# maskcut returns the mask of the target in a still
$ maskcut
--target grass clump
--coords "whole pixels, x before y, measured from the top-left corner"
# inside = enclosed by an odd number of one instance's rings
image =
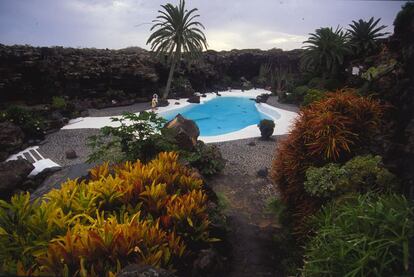
[[[409,238],[414,235],[414,212],[412,204],[404,196],[392,195],[386,195],[380,196],[373,194],[357,195],[326,205],[311,221],[315,234],[307,244],[305,248],[305,259],[302,271],[304,276],[401,276],[407,274],[409,257]]]

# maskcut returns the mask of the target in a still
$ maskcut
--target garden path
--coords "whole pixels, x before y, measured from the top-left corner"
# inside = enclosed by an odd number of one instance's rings
[[[228,236],[231,247],[231,258],[230,271],[227,276],[241,277],[246,276],[282,276],[278,259],[277,246],[272,239],[279,229],[277,219],[267,208],[269,201],[278,196],[275,188],[269,178],[256,176],[258,171],[266,172],[266,169],[270,169],[278,137],[271,141],[263,141],[258,138],[219,143],[218,144],[227,162],[224,172],[210,180],[209,183],[218,195],[221,203],[224,207],[224,212],[227,218]]]

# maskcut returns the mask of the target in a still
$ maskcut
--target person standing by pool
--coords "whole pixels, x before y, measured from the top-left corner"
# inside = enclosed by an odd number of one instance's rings
[[[152,111],[155,111],[158,103],[158,95],[156,94],[154,94],[152,99],[151,104]]]

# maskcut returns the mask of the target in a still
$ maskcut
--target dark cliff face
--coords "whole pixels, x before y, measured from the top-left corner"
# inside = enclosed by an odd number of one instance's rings
[[[119,50],[81,49],[53,47],[8,46],[0,45],[0,102],[19,100],[31,103],[49,102],[52,96],[58,95],[73,98],[98,98],[113,95],[114,91],[130,97],[145,98],[162,89],[165,85],[168,72],[168,67],[149,52],[140,48],[130,48]],[[224,87],[228,85],[229,80],[237,86],[242,76],[250,80],[259,74],[261,64],[268,62],[276,62],[294,73],[299,71],[299,58],[301,50],[288,51],[276,50],[262,51],[263,50],[237,50],[217,52],[213,51],[206,51],[199,61],[189,64],[182,62],[175,75],[177,80],[180,76],[187,79],[195,91],[210,91],[215,90],[217,86]],[[179,92],[179,86],[173,84],[173,91]]]
[[[59,47],[48,48],[44,47],[38,48],[27,46],[8,46],[0,45],[0,93],[2,101],[13,100],[25,100],[39,102],[45,101],[54,95],[65,95],[71,97],[90,97],[102,95],[111,89],[121,90],[128,94],[146,95],[148,90],[156,89],[159,75],[156,70],[157,62],[151,57],[147,51],[137,48],[118,51],[108,50],[63,48]]]

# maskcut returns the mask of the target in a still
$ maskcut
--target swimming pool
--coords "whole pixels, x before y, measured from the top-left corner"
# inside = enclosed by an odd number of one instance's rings
[[[252,125],[256,125],[263,119],[277,119],[280,115],[273,115],[273,118],[259,111],[256,107],[255,101],[245,97],[218,97],[200,104],[191,104],[185,107],[159,113],[161,116],[168,120],[172,119],[179,113],[186,118],[194,120],[199,127],[201,136],[214,136],[226,134],[237,131]]]

